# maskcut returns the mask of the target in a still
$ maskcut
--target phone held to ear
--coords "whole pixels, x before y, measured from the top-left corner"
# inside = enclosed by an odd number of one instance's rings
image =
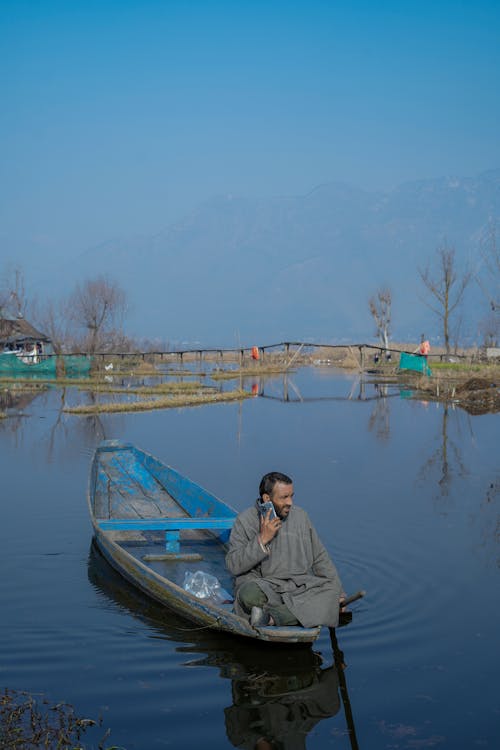
[[[266,516],[271,510],[270,520],[277,518],[277,515],[275,511],[273,503],[270,501],[265,502],[258,502],[258,511],[261,516]]]

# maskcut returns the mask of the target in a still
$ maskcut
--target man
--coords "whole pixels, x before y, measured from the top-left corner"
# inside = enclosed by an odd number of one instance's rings
[[[273,471],[262,478],[259,488],[259,497],[255,505],[238,514],[231,532],[226,562],[229,571],[235,576],[235,609],[238,615],[250,616],[250,623],[256,627],[264,625],[299,625],[310,627],[321,625],[335,627],[338,623],[340,601],[343,597],[340,579],[306,512],[293,504],[294,490],[292,481],[288,476]],[[261,504],[270,502],[269,510],[262,512]]]

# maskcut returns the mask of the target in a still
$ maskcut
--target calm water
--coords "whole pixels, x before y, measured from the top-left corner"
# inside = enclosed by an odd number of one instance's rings
[[[26,690],[74,705],[77,715],[103,719],[102,727],[86,735],[86,746],[96,748],[106,729],[111,732],[105,744],[147,750],[166,747],[253,748],[260,736],[276,740],[274,748],[353,748],[327,630],[311,651],[251,648],[237,640],[191,629],[189,624],[170,616],[119,581],[93,549],[85,496],[90,457],[102,438],[123,438],[156,455],[241,510],[253,501],[261,474],[277,468],[295,479],[296,502],[306,507],[339,569],[347,592],[365,588],[368,597],[355,607],[353,622],[336,633],[348,667],[343,673],[359,748],[496,748],[499,744],[498,636],[500,621],[500,518],[499,415],[469,417],[465,412],[408,400],[393,387],[385,391],[331,371],[303,369],[285,384],[280,378],[265,382],[263,396],[245,402],[140,414],[83,418],[61,414],[62,392],[56,389],[13,406],[13,417],[0,423],[0,465],[2,475],[0,663],[0,686]],[[72,402],[81,398],[76,391],[64,395]]]

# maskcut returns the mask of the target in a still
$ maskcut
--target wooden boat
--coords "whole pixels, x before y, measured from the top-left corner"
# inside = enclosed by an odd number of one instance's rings
[[[209,628],[253,639],[290,644],[311,643],[318,638],[321,628],[285,627],[252,627],[248,621],[234,613],[231,596],[221,602],[220,589],[216,589],[212,597],[200,598],[185,588],[185,582],[196,572],[208,574],[216,579],[223,591],[232,592],[234,581],[225,566],[226,547],[231,527],[237,514],[235,510],[170,467],[130,444],[117,441],[105,441],[97,448],[92,463],[88,493],[89,508],[97,546],[108,561],[123,577],[170,610],[188,619],[198,627]]]

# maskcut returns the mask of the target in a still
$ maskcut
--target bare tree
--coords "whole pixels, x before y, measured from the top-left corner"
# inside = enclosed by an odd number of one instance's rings
[[[452,326],[453,316],[463,299],[466,288],[471,278],[471,274],[468,270],[459,276],[456,266],[455,249],[446,245],[446,243],[436,249],[435,269],[431,269],[429,264],[424,268],[418,268],[419,274],[427,290],[430,299],[425,302],[442,322],[443,336],[446,354],[450,355],[450,340],[452,333]]]
[[[48,300],[37,313],[37,318],[43,331],[47,334],[51,341],[54,350],[56,354],[60,354],[67,349],[71,338],[70,326],[68,319],[68,304],[63,301]]]
[[[20,267],[8,265],[4,270],[0,282],[0,318],[7,314],[16,316],[23,317],[26,311],[27,303],[24,280],[24,274]]]
[[[83,349],[92,354],[99,350],[109,350],[113,340],[122,336],[123,319],[126,309],[126,295],[118,283],[104,276],[100,276],[93,279],[89,279],[77,285],[68,298],[68,317],[79,328],[84,329],[84,334],[81,344]]]
[[[385,350],[388,350],[389,344],[391,317],[392,293],[388,287],[381,287],[376,294],[369,299],[369,306],[370,312],[375,322],[376,328],[376,334]]]
[[[480,267],[475,277],[488,303],[488,305],[493,313],[500,314],[500,249],[497,239],[497,226],[492,222],[480,243],[480,250],[481,262]]]
[[[499,310],[492,311],[479,322],[479,331],[482,335],[483,339],[483,345],[486,347],[496,347],[499,345],[500,337],[500,313],[500,307]]]

